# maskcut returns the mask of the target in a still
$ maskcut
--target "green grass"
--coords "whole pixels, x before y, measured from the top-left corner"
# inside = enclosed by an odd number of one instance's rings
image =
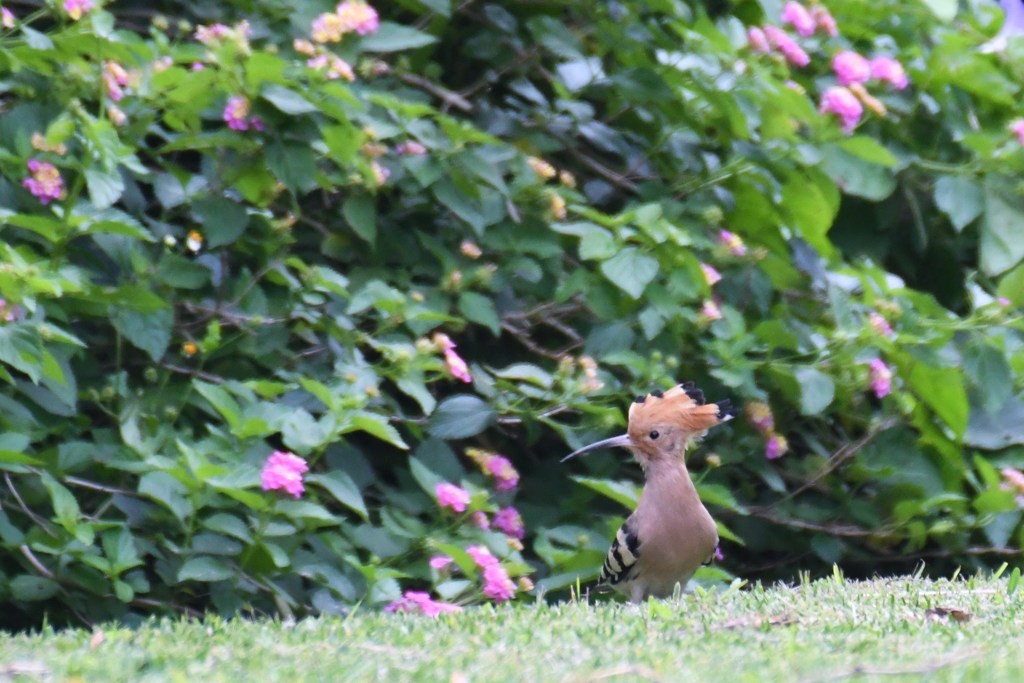
[[[971,579],[952,582],[906,579],[854,582],[832,579],[795,586],[689,594],[677,599],[636,605],[579,603],[475,609],[435,620],[419,616],[358,612],[348,618],[312,618],[290,626],[267,620],[154,621],[136,630],[104,626],[102,641],[94,632],[79,630],[0,636],[0,680],[213,681],[379,680],[384,681],[597,681],[601,680],[734,681],[926,680],[931,681],[1024,681],[1024,590],[1011,591],[1006,579]],[[928,613],[936,608],[956,608],[961,619]]]

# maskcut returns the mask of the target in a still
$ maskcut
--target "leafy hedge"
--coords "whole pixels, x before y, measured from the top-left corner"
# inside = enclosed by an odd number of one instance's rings
[[[1022,60],[1019,44],[990,54],[976,49],[1000,22],[988,7],[960,17],[946,0],[835,3],[833,36],[822,5],[800,12],[767,0],[712,10],[687,2],[460,3],[408,0],[375,9],[358,2],[168,4],[174,22],[141,6],[69,1],[5,16],[0,144],[0,297],[0,470],[0,597],[17,607],[2,623],[130,618],[156,611],[343,612],[355,603],[427,611],[569,587],[596,574],[612,530],[638,491],[622,454],[599,454],[576,466],[558,465],[565,451],[622,428],[625,397],[686,378],[748,407],[749,420],[715,432],[692,461],[701,494],[720,522],[726,562],[702,577],[781,576],[838,562],[863,573],[910,567],[920,557],[949,558],[935,570],[1017,554],[1023,533],[1015,467],[1022,467],[1024,244],[1016,237],[1024,206],[1017,180],[1024,156],[1011,130]],[[896,70],[857,75],[863,65],[842,51],[902,62],[910,81],[902,90]]]

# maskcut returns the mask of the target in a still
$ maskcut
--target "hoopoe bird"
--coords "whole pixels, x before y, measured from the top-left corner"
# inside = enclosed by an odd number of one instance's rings
[[[648,596],[667,597],[673,594],[676,584],[685,585],[699,567],[712,559],[718,544],[716,524],[702,503],[686,468],[685,451],[690,444],[706,434],[707,430],[732,418],[734,414],[729,399],[706,405],[703,392],[691,383],[684,383],[664,392],[658,390],[636,398],[629,410],[627,433],[588,445],[566,456],[563,461],[600,448],[623,447],[631,450],[644,471],[645,484],[636,509],[625,521],[616,534],[601,570],[599,585],[610,586],[636,603]]]

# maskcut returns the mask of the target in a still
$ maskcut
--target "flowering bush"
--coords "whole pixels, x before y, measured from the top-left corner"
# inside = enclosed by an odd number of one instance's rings
[[[134,617],[157,611],[343,613],[355,604],[440,617],[470,605],[559,592],[596,576],[613,531],[636,499],[638,475],[620,452],[561,466],[560,455],[622,427],[628,396],[688,379],[746,406],[747,419],[715,432],[690,460],[701,494],[720,524],[725,560],[697,577],[704,581],[757,571],[766,578],[843,563],[851,574],[910,568],[919,557],[937,558],[936,568],[985,565],[1021,544],[1024,249],[1014,230],[1024,215],[1016,174],[1024,162],[1016,77],[1024,52],[1012,30],[1001,31],[998,10],[953,16],[942,2],[908,12],[902,3],[739,3],[735,15],[710,16],[702,3],[535,3],[362,2],[222,3],[140,26],[138,14],[96,1],[68,0],[28,14],[4,8],[0,55],[8,68],[0,133],[0,380],[0,592],[9,605],[4,626]]]

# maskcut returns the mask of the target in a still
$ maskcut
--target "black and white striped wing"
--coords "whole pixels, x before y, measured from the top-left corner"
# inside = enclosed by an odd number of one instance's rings
[[[635,574],[637,562],[640,556],[640,545],[635,517],[631,516],[623,524],[617,532],[605,559],[599,578],[599,583],[614,586],[631,579]]]

